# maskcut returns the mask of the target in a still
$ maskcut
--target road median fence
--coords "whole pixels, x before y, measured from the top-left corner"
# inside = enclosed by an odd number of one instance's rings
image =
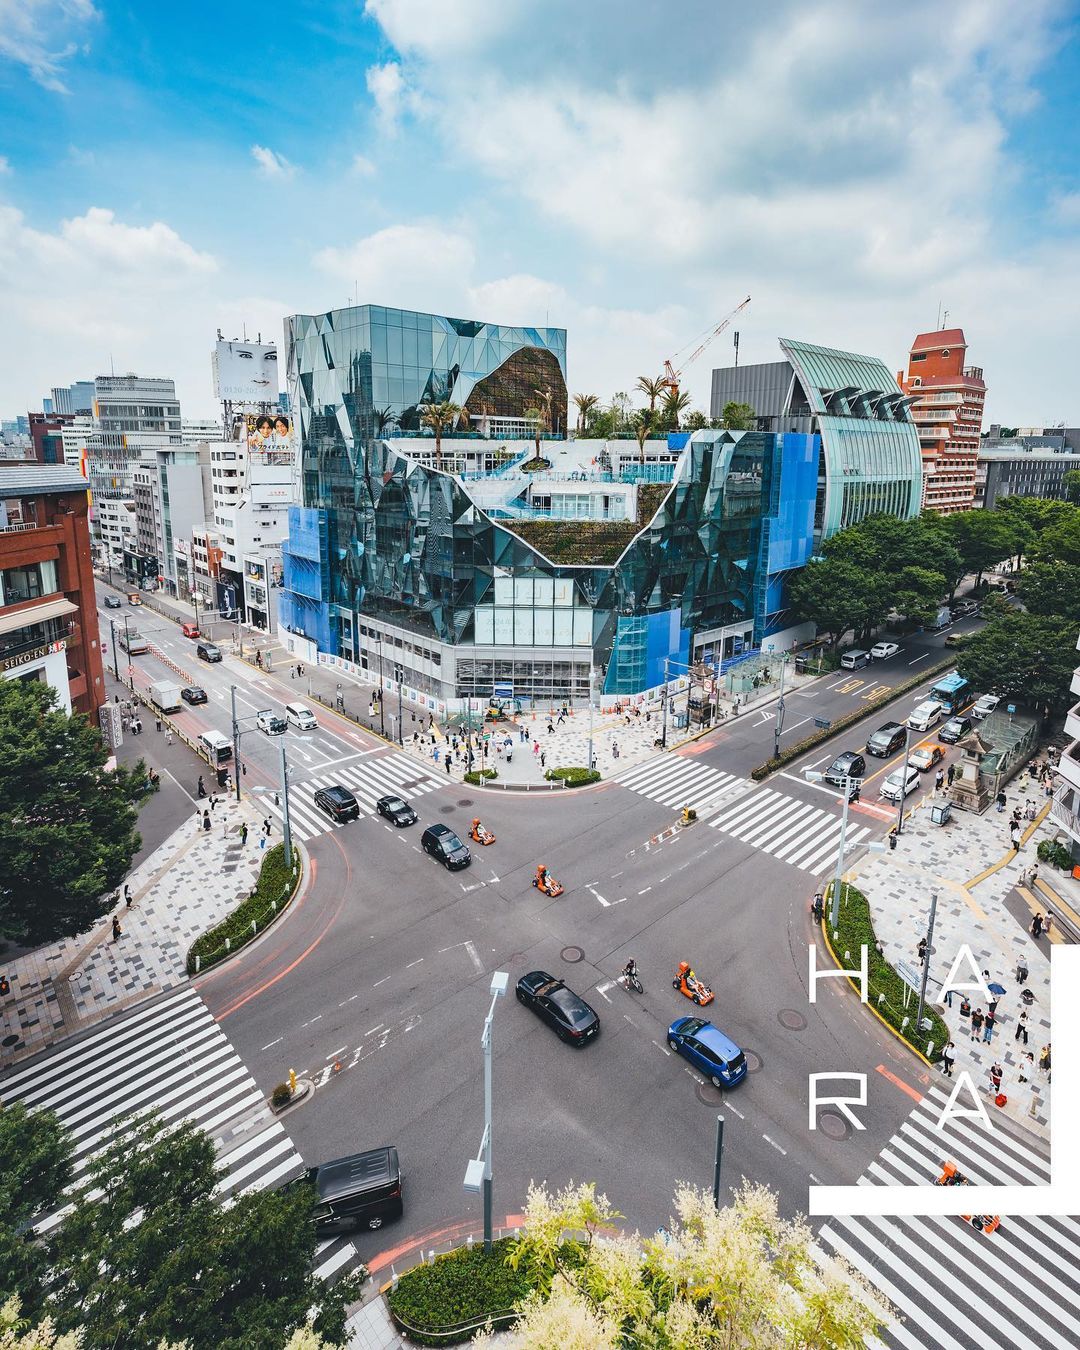
[[[780,754],[771,758],[751,771],[750,778],[759,782],[815,747],[826,742],[839,733],[857,724],[870,714],[891,704],[926,682],[954,668],[956,659],[950,658],[886,691],[881,695],[866,701],[863,707],[832,721],[827,728],[822,728],[798,742],[782,750]]]
[[[846,881],[842,884],[838,926],[830,931],[829,913],[832,885],[827,896],[822,928],[829,950],[838,967],[859,972],[861,961],[861,948],[865,943],[868,960],[867,1006],[913,1050],[928,1062],[936,1062],[940,1057],[941,1048],[949,1038],[946,1024],[936,1010],[928,1004],[923,1009],[923,1022],[929,1022],[929,1030],[917,1025],[918,995],[887,960],[878,945],[868,901],[864,893]],[[861,979],[848,976],[849,985],[861,995]]]
[[[250,895],[230,915],[196,939],[189,949],[186,965],[189,976],[197,975],[239,951],[274,922],[296,895],[303,874],[299,851],[294,846],[292,868],[287,865],[284,844],[277,844],[266,853],[257,882]]]

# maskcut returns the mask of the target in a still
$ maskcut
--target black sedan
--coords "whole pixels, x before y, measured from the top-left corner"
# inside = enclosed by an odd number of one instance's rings
[[[104,606],[109,609],[117,609],[121,608],[122,602],[118,597],[112,596],[111,595],[104,598]]]
[[[544,971],[537,970],[522,976],[517,983],[516,994],[519,1002],[532,1010],[566,1042],[576,1046],[582,1046],[597,1036],[600,1029],[600,1020],[594,1009],[562,982]]]
[[[972,728],[972,721],[966,716],[956,716],[947,721],[944,726],[940,728],[937,734],[940,740],[949,743],[955,743],[970,732]]]
[[[402,827],[415,824],[419,818],[411,806],[400,797],[393,795],[388,795],[379,799],[376,804],[377,812],[398,827]]]
[[[207,703],[208,699],[206,692],[203,688],[196,686],[191,686],[181,689],[181,695],[182,700],[190,705],[199,705]]]

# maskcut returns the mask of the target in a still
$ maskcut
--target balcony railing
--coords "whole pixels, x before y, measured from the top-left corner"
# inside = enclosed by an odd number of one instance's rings
[[[1076,809],[1080,801],[1080,792],[1067,784],[1062,784],[1055,790],[1049,813],[1051,819],[1061,826],[1075,839],[1080,841],[1080,812]]]

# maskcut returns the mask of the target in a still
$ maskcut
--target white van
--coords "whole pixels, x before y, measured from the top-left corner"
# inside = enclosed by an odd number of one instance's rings
[[[861,669],[870,663],[871,657],[869,652],[861,650],[850,650],[842,655],[840,659],[840,667],[847,669]]]
[[[230,739],[216,730],[210,730],[201,734],[198,739],[199,750],[212,766],[221,763],[233,758],[233,747]]]
[[[285,705],[286,721],[302,730],[316,730],[320,727],[316,716],[310,709],[301,703],[293,702]]]
[[[928,700],[917,705],[907,719],[908,728],[920,732],[926,732],[939,722],[942,710],[941,706],[936,700]]]

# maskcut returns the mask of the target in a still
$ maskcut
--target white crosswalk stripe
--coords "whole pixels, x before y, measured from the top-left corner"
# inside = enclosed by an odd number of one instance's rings
[[[846,1258],[870,1283],[890,1299],[900,1320],[891,1323],[884,1339],[907,1350],[944,1346],[982,1350],[989,1344],[1027,1350],[1062,1350],[1080,1345],[1080,1222],[1070,1218],[1004,1217],[996,1233],[982,1234],[958,1217],[915,1218],[831,1218],[818,1234],[820,1247]],[[1032,1137],[999,1120],[991,1131],[973,1118],[949,1121],[939,1130],[936,1125],[947,1094],[936,1084],[859,1180],[860,1185],[929,1185],[949,1160],[976,1184],[1049,1185],[1049,1159]]]
[[[301,1173],[305,1165],[280,1120],[275,1119],[248,1071],[194,988],[187,986],[129,1015],[115,1018],[77,1041],[66,1044],[7,1074],[0,1084],[0,1096],[7,1105],[20,1100],[29,1107],[53,1109],[73,1140],[73,1186],[85,1183],[89,1166],[114,1140],[125,1117],[153,1110],[168,1124],[188,1119],[213,1138],[223,1175],[215,1192],[224,1203],[243,1193],[273,1186]],[[340,1237],[319,1246],[316,1270],[324,1276],[342,1273],[360,1260],[350,1240]],[[64,1209],[42,1217],[36,1227],[46,1234],[63,1221]]]
[[[290,823],[293,834],[303,842],[342,826],[332,821],[313,802],[316,789],[336,784],[346,787],[356,796],[362,814],[374,812],[376,800],[396,792],[411,801],[444,785],[443,781],[430,775],[417,761],[402,753],[392,752],[328,771],[318,776],[290,783],[289,801]],[[283,820],[283,807],[265,793],[259,801],[279,822]]]
[[[842,818],[837,812],[823,809],[768,788],[761,788],[722,808],[708,824],[803,870],[817,874],[834,867],[839,849]],[[849,818],[846,841],[847,850],[857,845],[870,833],[869,827],[853,824]]]
[[[740,782],[735,776],[681,755],[669,755],[653,759],[643,765],[636,766],[616,776],[615,780],[625,787],[664,805],[680,809],[685,806],[699,811],[706,805]]]

